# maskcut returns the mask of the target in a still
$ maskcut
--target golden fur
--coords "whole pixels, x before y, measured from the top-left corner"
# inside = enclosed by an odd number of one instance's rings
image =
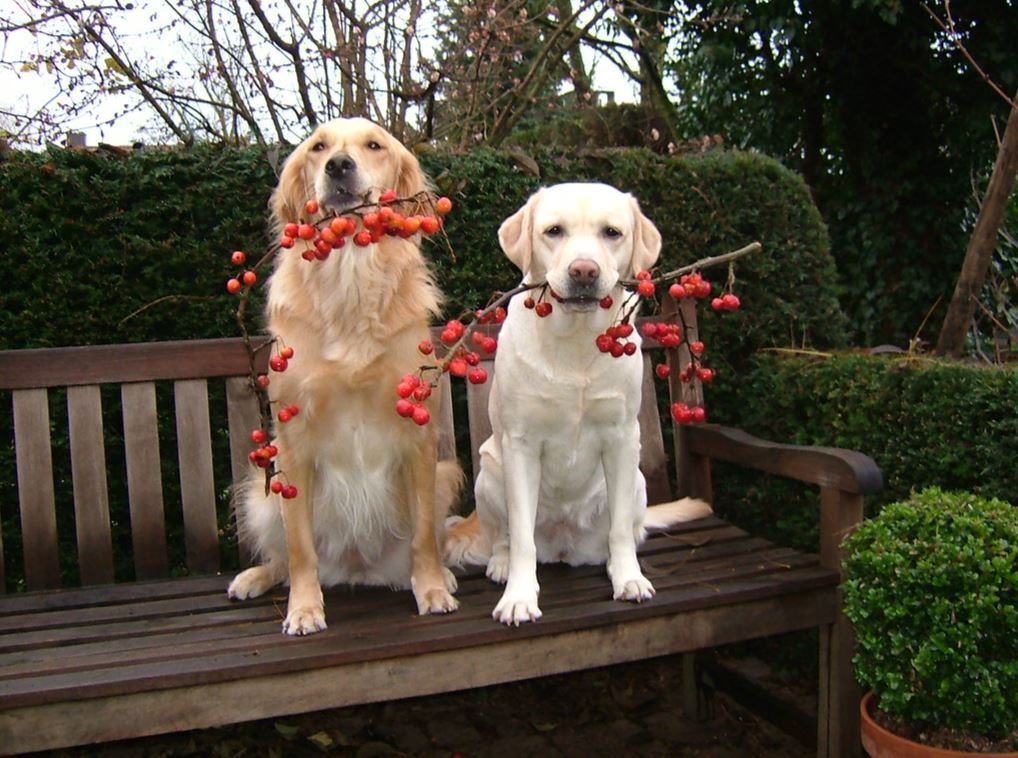
[[[301,259],[304,242],[281,252],[269,285],[267,315],[269,332],[296,351],[286,371],[271,376],[270,396],[284,405],[299,404],[300,414],[275,429],[279,470],[299,491],[295,499],[265,496],[262,476],[255,474],[238,489],[238,520],[241,539],[249,543],[263,563],[236,576],[228,591],[236,599],[258,596],[282,581],[290,581],[289,605],[283,627],[290,634],[309,634],[325,627],[321,587],[343,582],[412,587],[420,614],[455,611],[455,578],[441,563],[438,547],[445,518],[463,475],[456,463],[438,463],[435,425],[421,427],[395,414],[395,386],[403,375],[416,371],[422,360],[416,345],[429,336],[429,321],[438,313],[441,297],[415,240],[387,236],[364,249],[348,245],[321,262]],[[324,213],[341,212],[394,187],[401,198],[428,189],[416,158],[384,129],[365,119],[336,119],[320,126],[288,157],[270,204],[276,227],[302,218],[307,200],[317,199]]]

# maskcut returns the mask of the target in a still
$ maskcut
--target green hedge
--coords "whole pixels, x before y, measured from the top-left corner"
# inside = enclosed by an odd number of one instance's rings
[[[870,514],[884,503],[907,498],[912,491],[932,486],[1015,502],[1018,485],[1018,414],[1018,372],[1015,368],[979,366],[905,356],[842,355],[814,357],[761,353],[752,359],[752,368],[733,381],[713,387],[708,399],[713,419],[734,424],[767,439],[800,444],[833,446],[859,450],[873,457],[885,476],[885,490],[867,499]],[[815,495],[774,477],[752,477],[727,466],[715,476],[721,504],[734,519],[756,530],[814,549],[817,518]]]

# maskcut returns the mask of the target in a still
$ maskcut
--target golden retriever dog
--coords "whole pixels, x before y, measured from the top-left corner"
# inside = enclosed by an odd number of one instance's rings
[[[618,282],[657,262],[662,237],[631,196],[604,184],[572,183],[543,188],[501,226],[498,239],[505,254],[524,274],[524,283],[547,282],[555,296],[552,312],[544,319],[525,307],[522,296],[512,299],[501,333],[489,403],[492,435],[480,448],[481,463],[475,486],[476,510],[467,520],[450,519],[445,551],[450,562],[487,563],[487,577],[507,586],[492,615],[501,623],[514,625],[539,619],[537,562],[564,562],[572,565],[606,564],[615,599],[639,602],[652,598],[655,589],[642,572],[636,554],[648,527],[659,528],[710,514],[709,504],[689,498],[648,509],[645,479],[639,469],[640,435],[638,419],[643,371],[641,352],[614,358],[598,351],[594,339],[619,320],[625,293]],[[599,307],[606,295],[614,300],[610,308]],[[629,340],[639,344],[640,336],[635,330]]]
[[[291,250],[281,250],[268,286],[267,319],[269,333],[295,352],[285,372],[271,375],[270,396],[281,408],[297,403],[300,413],[274,430],[280,476],[298,491],[290,500],[264,491],[264,479],[256,473],[237,489],[237,515],[240,538],[250,544],[261,563],[240,573],[227,588],[230,598],[243,599],[261,595],[277,584],[289,582],[289,599],[283,630],[290,635],[307,635],[326,628],[321,586],[348,583],[411,588],[420,614],[455,611],[455,576],[442,565],[439,549],[445,518],[463,476],[456,462],[437,464],[437,433],[433,425],[420,426],[396,415],[394,389],[402,376],[416,371],[422,362],[417,343],[429,337],[429,322],[439,311],[441,297],[415,239],[385,236],[367,247],[346,246],[323,261],[302,260],[302,240]],[[415,156],[381,127],[365,119],[337,119],[321,125],[288,157],[270,204],[277,229],[304,216],[307,201],[318,200],[317,217],[376,201],[383,190],[395,189],[399,197],[409,197],[428,188]]]

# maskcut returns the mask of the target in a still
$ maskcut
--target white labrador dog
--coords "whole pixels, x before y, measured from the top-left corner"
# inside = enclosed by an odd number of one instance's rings
[[[445,555],[450,564],[487,563],[487,577],[507,586],[492,616],[503,623],[516,625],[540,618],[536,562],[565,562],[573,565],[606,564],[615,599],[640,602],[654,596],[654,588],[641,571],[636,552],[648,526],[658,528],[710,514],[709,504],[688,498],[648,509],[645,480],[639,469],[642,360],[640,352],[615,358],[598,350],[594,339],[617,321],[625,294],[618,282],[654,265],[659,255],[662,237],[633,197],[604,184],[572,183],[543,188],[500,226],[499,241],[506,255],[524,272],[524,283],[547,282],[555,293],[552,312],[543,319],[525,307],[523,295],[512,299],[501,333],[489,406],[492,435],[480,448],[481,466],[475,484],[476,512],[466,519],[450,519]],[[608,309],[599,305],[607,295],[614,301]],[[629,340],[639,345],[640,335],[634,331]]]

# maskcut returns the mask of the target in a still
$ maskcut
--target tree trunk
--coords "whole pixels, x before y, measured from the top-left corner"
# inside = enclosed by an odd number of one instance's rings
[[[979,215],[967,247],[960,275],[938,339],[935,353],[956,358],[961,356],[965,343],[965,338],[976,309],[978,298],[990,266],[999,231],[1018,170],[1018,93],[1016,93],[986,193],[981,204]]]

